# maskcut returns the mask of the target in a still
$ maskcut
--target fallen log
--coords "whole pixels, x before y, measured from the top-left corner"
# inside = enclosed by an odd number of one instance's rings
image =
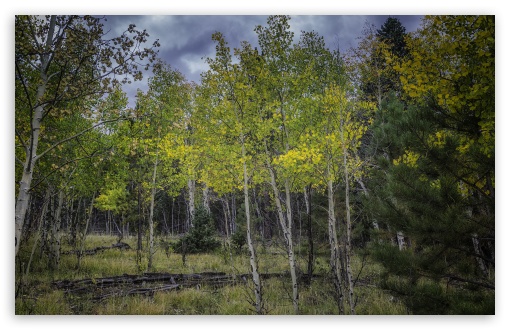
[[[64,251],[60,254],[67,255],[74,255],[72,254],[79,255],[80,253],[83,255],[94,255],[105,250],[114,249],[127,250],[132,248],[128,244],[123,242],[119,242],[119,243],[112,244],[111,246],[103,246],[88,250],[84,250],[82,253],[80,250],[76,250]]]
[[[196,274],[147,273],[140,275],[133,275],[125,274],[118,276],[99,278],[89,278],[72,281],[68,280],[63,280],[55,281],[51,284],[58,289],[63,290],[66,294],[87,296],[92,299],[101,301],[108,298],[135,295],[142,295],[153,296],[155,292],[160,292],[176,290],[183,288],[192,287],[200,288],[205,285],[210,287],[217,288],[232,285],[245,284],[249,282],[251,278],[251,274],[240,274],[234,275],[221,272],[205,272]],[[259,275],[264,279],[275,278],[281,278],[290,276],[287,271],[283,273],[263,273]]]

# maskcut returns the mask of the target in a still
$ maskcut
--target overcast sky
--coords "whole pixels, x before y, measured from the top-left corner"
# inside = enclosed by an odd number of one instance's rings
[[[160,16],[144,15],[131,16],[125,15],[106,16],[105,29],[110,31],[108,36],[114,37],[121,34],[132,22],[140,30],[146,29],[151,36],[146,45],[151,45],[154,40],[160,39],[159,57],[176,69],[183,73],[188,81],[194,81],[200,84],[200,74],[208,69],[205,58],[215,56],[215,45],[211,38],[212,34],[217,31],[222,32],[231,49],[239,47],[241,41],[245,40],[257,47],[257,38],[254,28],[258,25],[266,26],[267,16],[243,15],[164,15]],[[327,46],[331,49],[336,49],[338,44],[343,51],[355,46],[366,22],[373,23],[378,29],[390,15],[374,15],[370,16],[354,15],[315,15],[311,16],[291,15],[290,24],[296,43],[302,31],[315,31],[324,38]],[[406,16],[397,16],[408,32],[415,31],[421,22],[421,16],[416,15]],[[126,91],[130,97],[130,105],[134,105],[132,95],[139,89],[146,90],[146,83],[144,78],[144,82],[126,86]]]

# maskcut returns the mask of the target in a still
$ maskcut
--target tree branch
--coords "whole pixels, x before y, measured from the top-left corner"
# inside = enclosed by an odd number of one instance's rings
[[[20,141],[20,142],[24,148],[27,155],[29,152],[28,146],[17,129],[15,129],[15,133],[18,138]]]
[[[495,290],[495,286],[494,285],[485,283],[462,278],[452,274],[447,274],[442,277],[457,281],[467,283],[472,284],[483,287],[493,290]]]
[[[59,141],[54,144],[44,151],[38,155],[34,157],[34,161],[38,160],[47,153],[55,148],[60,145],[66,142],[76,138],[97,127],[107,123],[120,121],[123,120],[136,119],[138,118],[124,117],[117,117],[119,118],[103,121],[98,123],[86,129],[85,129],[78,133],[69,137]]]

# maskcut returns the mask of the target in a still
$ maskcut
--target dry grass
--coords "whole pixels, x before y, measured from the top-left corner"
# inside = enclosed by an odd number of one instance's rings
[[[136,263],[136,253],[134,249],[124,251],[113,249],[83,257],[80,269],[76,269],[78,258],[74,255],[62,255],[60,269],[52,272],[46,266],[47,261],[44,256],[35,258],[31,267],[31,273],[22,277],[18,268],[16,274],[16,286],[19,293],[15,303],[16,314],[62,314],[155,315],[194,315],[233,315],[254,314],[254,308],[250,303],[253,299],[252,283],[216,289],[204,286],[199,288],[187,288],[176,291],[155,293],[152,297],[133,296],[110,298],[100,302],[95,302],[85,298],[67,295],[51,286],[54,280],[92,278],[141,273],[146,271],[147,259],[145,255],[141,270]],[[226,249],[217,253],[188,255],[184,265],[180,254],[171,253],[167,256],[163,248],[158,247],[154,256],[154,272],[182,273],[223,272],[230,274],[249,273],[249,262],[247,253],[236,254]],[[263,296],[265,313],[275,315],[293,314],[290,279],[286,274],[288,270],[288,262],[285,254],[280,248],[272,246],[266,249],[258,249],[259,271],[263,273],[279,273],[285,276],[266,279],[263,283]],[[332,295],[333,286],[328,279],[328,263],[326,258],[318,257],[315,270],[321,277],[314,279],[310,286],[300,285],[300,310],[302,314],[313,315],[338,314],[338,310]],[[355,288],[358,301],[356,309],[358,314],[405,314],[405,308],[391,297],[375,287],[366,285]],[[101,246],[110,246],[116,242],[116,237],[102,236],[89,236],[86,241],[86,250]],[[377,278],[379,270],[375,265],[365,266],[360,278]],[[28,260],[30,248],[29,244],[20,252],[21,260]],[[360,259],[355,258],[353,265],[355,273],[361,268]],[[125,240],[132,247],[136,246],[135,238]],[[301,268],[305,269],[305,259],[298,259]],[[63,250],[70,250],[70,246],[63,246]]]

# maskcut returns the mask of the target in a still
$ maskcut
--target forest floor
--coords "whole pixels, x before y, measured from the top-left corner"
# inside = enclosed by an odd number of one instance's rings
[[[16,271],[16,285],[15,314],[20,315],[38,314],[43,315],[53,314],[62,315],[180,315],[235,315],[256,314],[252,304],[254,297],[247,251],[235,251],[224,247],[215,252],[187,255],[184,263],[182,255],[165,251],[166,239],[158,244],[153,261],[154,267],[150,270],[146,269],[147,256],[142,257],[142,267],[138,267],[136,249],[116,246],[117,237],[96,235],[87,237],[85,249],[89,252],[82,257],[79,270],[77,256],[69,245],[63,245],[59,270],[49,271],[46,257],[36,254],[27,275],[25,269],[32,249],[29,244],[19,252],[23,261]],[[259,242],[257,249],[259,268],[263,281],[264,314],[285,315],[294,313],[291,297],[292,291],[286,254],[282,247],[275,244],[265,247]],[[355,289],[356,313],[360,315],[375,314],[407,314],[406,308],[397,299],[377,287],[381,270],[378,265],[369,262],[366,258],[356,255],[353,260],[353,273],[357,280]],[[333,298],[333,285],[329,275],[328,247],[318,247],[314,268],[314,275],[308,285],[305,280],[306,276],[302,275],[299,284],[299,306],[301,314],[312,315],[338,314],[338,308]],[[298,244],[296,249],[298,269],[306,269],[306,247]],[[136,246],[135,237],[123,240],[132,248]]]

